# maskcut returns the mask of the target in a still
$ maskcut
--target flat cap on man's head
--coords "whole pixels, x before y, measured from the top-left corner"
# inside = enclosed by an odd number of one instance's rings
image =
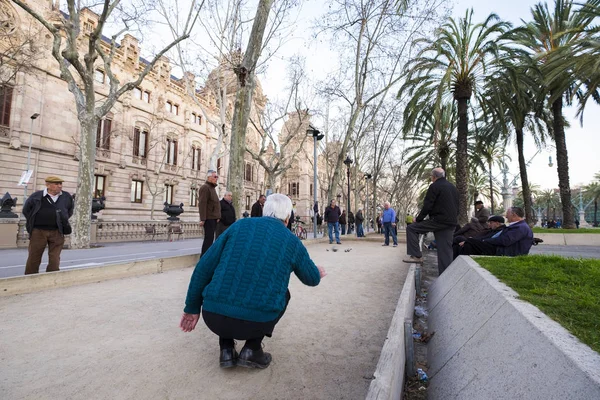
[[[47,176],[45,180],[46,183],[62,183],[65,181],[61,178],[56,176]]]
[[[479,200],[478,200],[473,204],[477,205],[482,204],[483,205],[484,204],[483,201]]]
[[[488,220],[488,222],[498,222],[504,224],[505,222],[505,221],[504,217],[500,216],[491,216]]]

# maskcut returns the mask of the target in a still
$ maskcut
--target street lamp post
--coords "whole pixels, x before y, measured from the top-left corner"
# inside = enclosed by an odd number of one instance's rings
[[[307,135],[313,136],[314,147],[314,151],[313,170],[314,174],[313,179],[313,186],[314,204],[317,204],[317,145],[317,141],[321,140],[324,136],[320,131],[315,128],[311,125],[309,125],[309,129],[307,129]],[[314,238],[317,238],[317,212],[313,212],[313,234]]]
[[[31,119],[30,131],[29,140],[28,152],[27,161],[26,174],[28,174],[30,169],[31,150],[32,144],[32,133],[34,120],[37,119],[40,114],[39,113],[35,113],[30,117]],[[28,191],[28,180],[26,181],[24,185],[24,194],[23,205],[27,199]]]
[[[348,215],[350,211],[350,167],[353,162],[349,157],[348,155],[347,157],[344,161],[344,163],[347,167],[347,179],[348,193],[347,204],[346,215]]]
[[[372,175],[368,173],[366,175],[365,173],[366,185],[366,196],[365,215],[365,219],[367,223],[366,226],[366,231],[369,232],[370,221],[369,218],[369,194],[368,190],[369,182],[372,177]]]

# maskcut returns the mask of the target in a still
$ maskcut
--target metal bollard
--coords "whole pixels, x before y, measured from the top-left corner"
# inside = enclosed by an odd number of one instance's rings
[[[413,341],[413,328],[411,322],[407,320],[404,323],[404,334],[405,344],[406,366],[406,377],[412,377],[416,374],[415,365],[414,348]]]

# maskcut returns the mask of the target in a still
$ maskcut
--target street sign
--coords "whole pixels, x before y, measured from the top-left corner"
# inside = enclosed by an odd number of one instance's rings
[[[33,170],[27,170],[29,171],[24,171],[22,174],[18,184],[20,186],[26,186],[29,182],[33,173]]]

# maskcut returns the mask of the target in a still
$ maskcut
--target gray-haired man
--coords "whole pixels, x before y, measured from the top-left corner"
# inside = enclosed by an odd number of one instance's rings
[[[436,240],[438,257],[438,270],[440,274],[453,262],[452,240],[458,217],[459,207],[458,191],[454,185],[445,179],[445,171],[441,168],[434,168],[431,175],[432,182],[427,191],[422,209],[416,219],[416,223],[408,225],[406,229],[407,241],[407,251],[408,257],[402,261],[412,263],[422,263],[422,253],[419,244],[419,234],[433,232]],[[428,220],[424,220],[426,216],[430,216]]]

